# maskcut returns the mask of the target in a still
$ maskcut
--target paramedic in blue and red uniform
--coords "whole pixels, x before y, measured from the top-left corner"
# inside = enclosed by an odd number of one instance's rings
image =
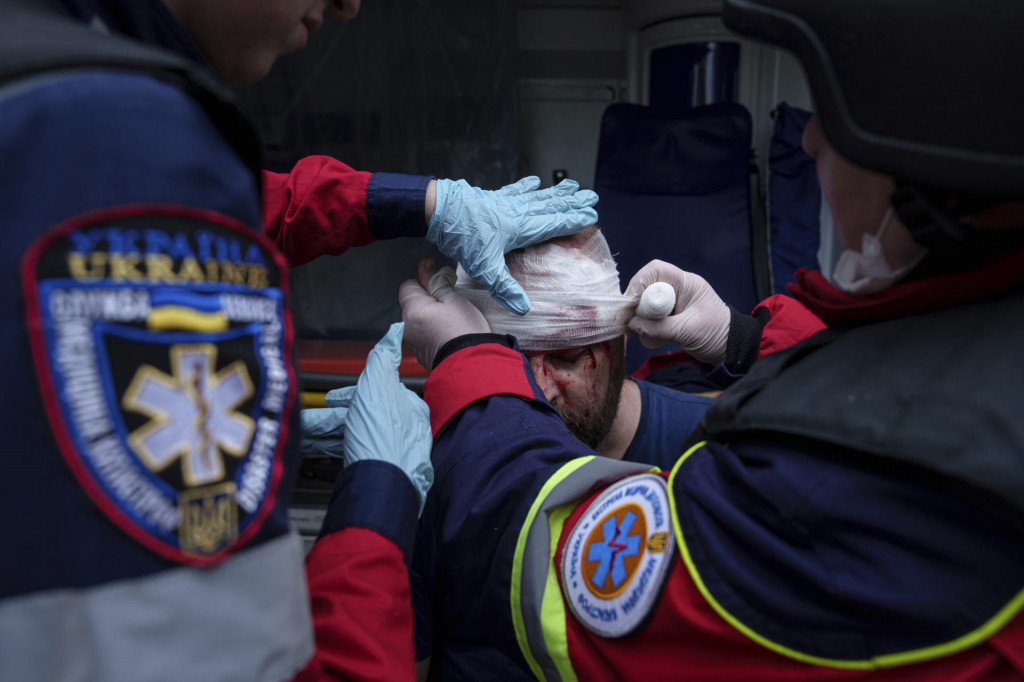
[[[431,258],[421,260],[422,278],[437,288],[451,285],[484,314],[491,332],[513,334],[527,358],[538,386],[574,436],[603,457],[670,469],[712,399],[625,377],[627,324],[639,299],[622,294],[618,268],[602,233],[597,226],[505,255],[509,270],[529,295],[534,308],[524,318],[506,310],[464,272],[445,268],[435,273]],[[485,571],[490,565],[490,556],[448,555],[443,537],[453,529],[433,524],[444,516],[436,498],[428,495],[416,534],[411,573],[418,674],[428,669],[431,680],[500,678],[506,682],[532,678],[488,642],[487,633],[462,619],[462,611],[445,609],[446,604],[459,602],[458,595],[465,587],[459,572],[446,569],[452,562],[464,568],[472,563]],[[424,295],[411,281],[398,294]],[[429,369],[432,355],[417,357]]]
[[[288,293],[288,266],[378,239],[421,235],[489,283],[495,296],[521,314],[530,304],[504,269],[503,252],[593,224],[596,196],[569,182],[541,192],[532,178],[493,192],[430,177],[360,173],[324,156],[303,160],[291,175],[260,174],[260,142],[224,87],[242,87],[264,76],[279,55],[302,47],[329,7],[344,20],[358,12],[359,0],[0,0],[0,214],[7,283],[2,289],[4,317],[3,477],[0,481],[0,515],[7,521],[0,575],[0,680],[194,680],[412,679],[414,660],[407,560],[418,512],[431,481],[427,406],[398,382],[402,325],[395,326],[369,356],[360,384],[349,396],[343,469],[322,532],[303,571],[302,542],[288,526],[286,509],[299,458],[298,391]]]
[[[770,298],[749,318],[730,311],[703,280],[659,261],[642,268],[628,287],[633,293],[658,280],[670,283],[678,294],[674,314],[658,322],[633,318],[630,326],[650,342],[674,340],[730,386],[716,399],[670,473],[602,458],[573,438],[538,386],[512,337],[488,334],[487,321],[452,288],[431,296],[414,282],[404,284],[406,342],[435,359],[425,390],[435,438],[434,523],[448,530],[442,552],[449,557],[488,557],[488,564],[453,560],[445,566],[464,587],[445,607],[540,680],[1024,680],[1024,357],[1024,138],[1019,131],[1024,91],[1011,86],[1024,66],[1024,5],[993,0],[928,4],[893,0],[829,3],[818,0],[725,0],[723,18],[730,29],[792,49],[805,65],[821,119],[811,122],[804,137],[844,247],[832,281],[804,271],[788,298]]]

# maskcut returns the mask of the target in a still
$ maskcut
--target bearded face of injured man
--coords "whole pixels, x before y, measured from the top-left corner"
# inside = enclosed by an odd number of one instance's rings
[[[653,386],[625,379],[625,331],[637,301],[622,295],[618,270],[608,245],[599,228],[595,226],[574,235],[553,240],[525,249],[511,252],[505,257],[511,273],[523,286],[534,305],[530,313],[520,318],[494,303],[485,289],[459,269],[456,289],[484,313],[493,332],[514,335],[529,361],[539,387],[577,438],[604,456],[629,459],[647,457],[646,439],[667,432],[664,424],[648,430],[651,407],[670,404],[674,419],[685,411],[687,427],[695,426],[706,404],[688,395]],[[660,462],[638,459],[653,464]]]
[[[493,332],[514,335],[529,361],[537,383],[575,436],[589,446],[598,450],[610,433],[619,410],[625,376],[625,329],[635,304],[621,294],[617,269],[606,242],[598,227],[594,226],[579,233],[507,254],[506,261],[513,277],[523,285],[533,304],[533,310],[525,316],[519,317],[489,303],[486,289],[469,278],[463,269],[459,268],[456,288],[485,314]]]
[[[572,433],[589,447],[600,450],[611,430],[619,409],[625,376],[625,344],[622,337],[588,346],[548,352],[536,351],[526,353],[535,377],[545,396],[561,416]]]

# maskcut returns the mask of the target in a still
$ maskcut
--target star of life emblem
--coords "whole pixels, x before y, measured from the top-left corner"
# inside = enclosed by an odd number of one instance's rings
[[[76,478],[95,503],[119,526],[150,549],[176,560],[202,565],[218,561],[257,532],[270,511],[281,470],[287,419],[295,400],[295,381],[289,365],[291,332],[285,310],[284,260],[263,237],[230,221],[194,216],[184,210],[176,215],[114,213],[59,227],[35,243],[23,262],[27,312],[40,385],[58,446]]]
[[[213,344],[173,345],[170,352],[174,375],[168,375],[148,365],[140,367],[122,401],[123,407],[151,416],[151,421],[131,434],[129,440],[135,451],[152,471],[161,471],[180,458],[184,480],[189,487],[218,482],[224,478],[223,455],[239,457],[245,454],[255,429],[253,419],[235,409],[253,394],[253,386],[244,362],[236,361],[215,374],[213,369],[217,355],[217,346]]]
[[[666,483],[662,477],[650,473],[624,478],[607,489],[590,504],[571,531],[562,555],[562,580],[567,601],[574,615],[584,626],[602,636],[610,638],[622,637],[636,630],[656,603],[667,571],[672,561],[674,546]]]

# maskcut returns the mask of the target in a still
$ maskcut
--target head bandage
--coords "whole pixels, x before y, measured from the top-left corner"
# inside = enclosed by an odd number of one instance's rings
[[[637,298],[621,295],[617,268],[604,238],[598,229],[588,229],[576,235],[560,238],[506,254],[506,261],[512,275],[527,292],[533,308],[523,317],[507,310],[489,295],[486,287],[472,280],[460,265],[458,269],[456,289],[484,314],[493,332],[516,336],[523,351],[552,351],[591,345],[623,335],[637,305]]]

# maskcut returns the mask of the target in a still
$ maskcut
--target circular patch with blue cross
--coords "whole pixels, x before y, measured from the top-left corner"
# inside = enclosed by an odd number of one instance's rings
[[[71,471],[93,502],[131,537],[157,553],[177,561],[202,565],[216,562],[254,536],[270,513],[282,470],[288,418],[296,399],[296,382],[291,362],[293,333],[287,303],[287,264],[267,237],[221,214],[183,207],[139,205],[99,211],[72,219],[39,238],[22,259],[22,276],[32,353],[45,407],[57,444]]]
[[[674,542],[666,483],[662,477],[651,474],[642,474],[619,480],[592,501],[571,531],[564,549],[562,561],[562,579],[567,602],[576,618],[591,631],[608,638],[622,637],[635,631],[658,601],[661,587],[673,556]]]

